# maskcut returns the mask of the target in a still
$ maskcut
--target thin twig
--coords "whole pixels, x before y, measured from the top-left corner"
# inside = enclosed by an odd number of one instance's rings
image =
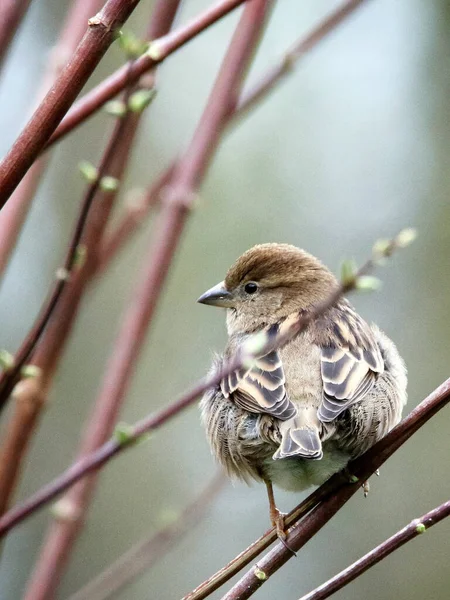
[[[77,48],[72,58],[62,70],[56,81],[14,143],[12,147],[0,164],[0,209],[4,206],[10,196],[39,154],[111,44],[116,39],[118,30],[131,14],[140,0],[108,0],[100,12],[89,20],[87,31]]]
[[[90,453],[81,457],[61,475],[45,486],[22,504],[12,509],[0,519],[0,537],[17,524],[27,518],[38,509],[52,500],[86,475],[98,469],[112,458],[126,449],[144,435],[160,427],[195,402],[197,398],[207,390],[217,385],[222,379],[243,366],[246,361],[250,360],[255,350],[251,350],[255,340],[251,339],[248,346],[241,347],[240,351],[215,374],[198,382],[192,389],[183,395],[175,402],[155,414],[150,415],[129,428],[126,432],[122,432]],[[342,295],[357,286],[358,280],[374,266],[376,260],[373,258],[366,262],[353,277],[342,284],[328,299],[305,314],[301,314],[284,334],[268,338],[265,342],[258,338],[257,353],[264,353],[272,349],[281,347],[306,328],[308,324],[334,305]],[[424,406],[426,420],[444,405],[447,398],[446,382],[427,399]],[[116,380],[112,379],[113,367],[121,364],[119,355],[111,365],[111,377],[107,379],[110,391],[115,389]],[[396,246],[397,237],[386,244],[382,254],[390,255]],[[404,427],[410,427],[409,419],[417,410],[402,422]],[[123,386],[123,381],[119,380],[119,384]],[[425,417],[420,413],[419,418]],[[418,421],[418,428],[422,423]],[[376,447],[380,447],[380,441]]]
[[[77,219],[63,266],[57,272],[55,284],[36,319],[34,324],[15,356],[13,364],[10,368],[4,371],[0,377],[0,410],[4,407],[19,376],[22,368],[30,357],[49,322],[67,285],[73,275],[73,271],[76,266],[80,243],[92,204],[99,188],[102,176],[105,175],[118,146],[117,141],[121,137],[125,127],[125,119],[119,119],[114,133],[111,138],[98,169],[98,175],[88,189],[84,198],[79,215]]]
[[[84,197],[73,235],[70,244],[64,269],[64,278],[58,281],[46,305],[46,310],[41,310],[41,319],[32,330],[40,334],[33,337],[29,335],[12,369],[4,374],[2,391],[7,398],[14,385],[14,408],[0,446],[0,514],[4,514],[16,486],[29,443],[35,430],[47,397],[49,385],[60,358],[70,330],[76,318],[78,306],[90,275],[95,269],[97,253],[96,246],[102,237],[112,206],[115,195],[113,191],[106,192],[98,188],[105,174],[121,177],[123,165],[114,159],[122,146],[121,141],[127,142],[125,136],[129,123],[134,124],[135,115],[129,114],[117,120],[98,169],[96,180],[89,185]],[[34,349],[38,341],[42,341],[33,357],[33,366],[38,369],[38,376],[16,384],[22,365]],[[83,241],[84,258],[79,265],[76,261],[76,250]],[[34,342],[28,353],[26,343]]]
[[[2,69],[11,43],[25,15],[31,1],[32,0],[3,0],[0,11],[0,73]]]
[[[0,213],[0,279],[6,268],[11,254],[15,246],[30,206],[48,162],[49,155],[43,155],[31,167],[3,209]],[[61,70],[75,50],[85,31],[88,18],[102,7],[104,0],[76,0],[69,9],[58,40],[51,52],[49,62],[37,95],[35,106],[42,100],[58,76]]]
[[[102,445],[111,433],[124,399],[151,319],[193,198],[193,194],[200,183],[218,142],[229,111],[236,101],[239,86],[258,40],[271,4],[271,0],[252,0],[245,8],[209,100],[189,148],[180,162],[178,171],[169,185],[157,237],[150,247],[150,258],[144,262],[145,268],[122,324],[90,419],[82,439],[79,455],[81,460]],[[52,523],[25,595],[25,600],[42,600],[55,591],[96,488],[99,474],[95,473],[73,487],[60,502],[64,516]]]
[[[192,39],[240,5],[246,0],[222,0],[209,8],[169,35],[154,41],[149,52],[137,60],[130,75],[132,82],[137,80],[146,72],[165,59]],[[58,141],[64,136],[87,119],[108,101],[122,91],[125,85],[126,72],[122,67],[76,102],[54,132],[47,144],[46,148]]]
[[[331,13],[304,37],[298,40],[283,56],[277,64],[272,67],[246,92],[241,97],[236,108],[230,116],[228,126],[235,126],[249,111],[254,109],[287,75],[293,72],[295,66],[302,57],[319,43],[363,3],[368,0],[347,0],[343,5]],[[125,245],[142,222],[147,213],[155,204],[162,189],[176,166],[176,160],[164,171],[146,193],[141,204],[137,207],[133,205],[128,207],[121,219],[112,231],[108,233],[100,253],[99,271],[104,271],[110,262]]]
[[[225,476],[220,471],[210,482],[191,504],[184,509],[174,521],[150,537],[143,540],[131,548],[117,560],[67,600],[104,600],[120,590],[145,571],[147,571],[163,558],[175,546],[206,517],[207,511],[225,484]]]
[[[426,531],[431,527],[449,516],[450,516],[450,501],[448,501],[410,522],[409,524],[362,557],[337,575],[311,592],[303,596],[299,600],[323,600],[329,597],[337,591],[341,589],[360,575],[385,558],[405,544]]]

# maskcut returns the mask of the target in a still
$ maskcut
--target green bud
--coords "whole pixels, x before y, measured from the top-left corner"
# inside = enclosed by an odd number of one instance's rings
[[[156,91],[153,87],[152,89],[142,89],[138,90],[131,95],[128,101],[128,107],[130,111],[136,113],[140,113],[152,102],[156,95]]]
[[[42,369],[35,365],[29,364],[28,365],[24,365],[21,369],[20,373],[22,378],[36,378],[40,376],[42,372]]]
[[[372,251],[375,260],[379,260],[382,258],[389,256],[392,250],[392,244],[391,240],[385,239],[380,239],[375,242]]]
[[[413,228],[406,228],[399,232],[395,239],[395,242],[398,247],[403,248],[409,245],[416,239],[417,235],[417,230]]]
[[[81,269],[84,265],[86,261],[87,255],[87,249],[86,245],[80,243],[77,247],[75,252],[74,265],[76,268]]]
[[[0,349],[0,367],[5,371],[7,371],[13,368],[14,366],[15,361],[14,356],[4,349]]]
[[[152,41],[154,42],[150,42],[147,50],[146,53],[153,61],[158,62],[163,59],[163,52],[160,45],[159,45],[157,41]]]
[[[425,532],[426,530],[426,525],[420,522],[416,526],[416,532],[420,534]]]
[[[98,177],[98,171],[96,167],[87,161],[81,161],[78,166],[81,173],[88,183],[94,184]]]
[[[351,474],[350,476],[349,474],[349,482],[352,483],[357,483],[359,482],[359,478],[356,476]]]
[[[261,581],[265,581],[268,579],[268,575],[256,565],[254,568],[254,573],[257,579]]]
[[[121,422],[116,425],[113,434],[113,439],[121,445],[124,445],[134,441],[133,435],[134,433],[134,427],[126,423]]]
[[[119,38],[119,43],[122,49],[129,59],[133,59],[137,58],[146,52],[149,46],[148,42],[146,42],[136,37],[135,34],[129,31],[121,31]]]
[[[125,116],[127,112],[127,107],[124,101],[118,100],[113,100],[105,104],[104,108],[105,112],[111,116],[118,118],[121,118]]]
[[[351,285],[354,283],[357,272],[357,266],[354,259],[349,259],[343,261],[341,265],[340,274],[341,281],[342,285]]]
[[[107,192],[116,192],[119,186],[119,181],[117,178],[110,176],[105,176],[100,179],[99,186],[102,191]]]
[[[381,280],[376,277],[367,275],[365,276],[360,276],[356,278],[355,285],[355,289],[362,291],[376,291],[380,289],[382,285]]]

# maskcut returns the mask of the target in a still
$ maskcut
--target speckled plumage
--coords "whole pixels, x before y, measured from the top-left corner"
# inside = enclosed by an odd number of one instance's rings
[[[306,330],[280,350],[258,358],[254,365],[231,376],[205,395],[201,404],[202,416],[213,453],[231,476],[247,480],[263,480],[293,491],[320,484],[381,438],[399,421],[406,398],[406,369],[394,345],[375,325],[369,326],[344,298],[308,326]],[[315,257],[297,248],[284,244],[265,244],[250,249],[229,269],[220,298],[216,287],[213,294],[205,294],[200,301],[227,307],[227,324],[229,340],[223,356],[214,361],[213,370],[218,369],[249,335],[264,328],[275,334],[319,302],[327,298],[337,285],[336,279]],[[247,282],[256,283],[256,291],[246,293]]]

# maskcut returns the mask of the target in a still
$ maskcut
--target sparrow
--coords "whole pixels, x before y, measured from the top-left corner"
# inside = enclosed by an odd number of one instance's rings
[[[232,478],[262,481],[267,487],[271,520],[281,540],[285,538],[283,514],[276,507],[272,484],[291,491],[301,491],[311,486],[317,486],[345,467],[350,460],[362,454],[398,423],[407,398],[407,379],[405,365],[394,344],[375,324],[369,325],[344,297],[310,322],[303,331],[281,348],[268,351],[223,379],[219,384],[207,391],[201,401],[201,415],[213,454]],[[224,280],[201,295],[198,303],[225,308],[228,340],[224,353],[214,359],[211,374],[217,373],[250,337],[261,331],[273,336],[284,333],[292,324],[328,298],[339,286],[337,279],[317,258],[303,250],[288,244],[269,243],[255,246],[247,251],[231,266]]]

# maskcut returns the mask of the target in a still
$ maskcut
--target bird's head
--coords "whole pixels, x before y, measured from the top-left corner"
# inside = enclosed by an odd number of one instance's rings
[[[307,309],[325,299],[338,285],[335,277],[318,259],[303,250],[288,244],[269,243],[255,246],[248,250],[232,265],[223,281],[207,291],[198,299],[200,303],[229,309],[227,319],[229,332],[233,333],[238,331],[249,332],[257,329],[266,324],[275,323],[280,318],[297,311]]]

